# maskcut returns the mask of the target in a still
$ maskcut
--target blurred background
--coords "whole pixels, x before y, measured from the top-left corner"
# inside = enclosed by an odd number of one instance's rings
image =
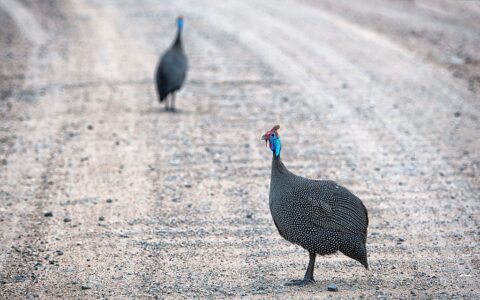
[[[0,0],[0,299],[35,298],[182,298],[186,297],[309,298],[478,298],[480,195],[480,1],[407,0],[327,1],[300,0],[226,1]],[[271,154],[259,137],[275,124],[281,124],[283,162],[299,176],[337,180],[361,198],[370,212],[368,247],[370,270],[340,254],[317,259],[316,284],[301,288],[282,286],[286,278],[302,276],[307,262],[305,250],[282,240],[273,224],[268,207]],[[184,15],[183,46],[189,61],[189,74],[182,90],[176,94],[177,113],[166,112],[157,99],[153,74],[161,54],[171,45],[176,33],[175,17]],[[330,294],[325,289],[327,282],[336,282],[340,292]]]

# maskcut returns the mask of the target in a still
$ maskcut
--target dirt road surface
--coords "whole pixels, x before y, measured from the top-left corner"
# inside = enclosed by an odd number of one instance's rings
[[[480,7],[479,1],[392,1],[292,1],[232,1],[0,0],[0,299],[99,298],[299,298],[479,298],[480,234]],[[281,125],[284,163],[294,172],[307,177],[333,179],[348,187],[364,201],[370,216],[368,243],[370,271],[341,254],[317,259],[315,284],[304,287],[284,287],[285,281],[303,276],[308,258],[306,251],[281,239],[269,215],[268,196],[271,156],[259,136],[277,122]],[[160,53],[172,42],[175,30],[174,20],[179,13],[185,16],[184,44],[191,66],[186,86],[177,96],[178,113],[167,113],[157,101],[153,86],[153,73]],[[326,292],[326,285],[334,281],[340,291]]]

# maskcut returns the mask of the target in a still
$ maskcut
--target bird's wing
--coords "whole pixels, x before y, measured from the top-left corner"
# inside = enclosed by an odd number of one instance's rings
[[[169,49],[162,57],[160,63],[158,71],[163,83],[169,88],[175,89],[180,87],[185,79],[186,75],[186,71],[188,67],[188,64],[185,55],[175,49]]]
[[[332,181],[323,181],[309,180],[309,183],[295,190],[297,200],[302,202],[302,205],[306,206],[313,222],[315,225],[345,232],[366,235],[366,231],[368,224],[368,216],[367,211],[360,199],[353,194],[348,190]]]

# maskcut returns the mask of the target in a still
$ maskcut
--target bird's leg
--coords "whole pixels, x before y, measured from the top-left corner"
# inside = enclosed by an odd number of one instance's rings
[[[169,95],[167,95],[165,99],[165,110],[168,111],[169,109],[168,105],[169,99]]]
[[[175,93],[172,93],[172,99],[171,110],[174,111],[175,111]]]
[[[313,277],[315,262],[316,257],[316,253],[314,252],[309,252],[309,263],[303,280],[293,280],[285,284],[285,285],[290,286],[294,285],[303,286],[312,283],[316,282],[315,281]]]

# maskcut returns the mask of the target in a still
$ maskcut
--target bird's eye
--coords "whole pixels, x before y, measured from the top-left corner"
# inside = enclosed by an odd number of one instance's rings
[[[274,137],[276,135],[273,133],[272,132],[271,137]]]

